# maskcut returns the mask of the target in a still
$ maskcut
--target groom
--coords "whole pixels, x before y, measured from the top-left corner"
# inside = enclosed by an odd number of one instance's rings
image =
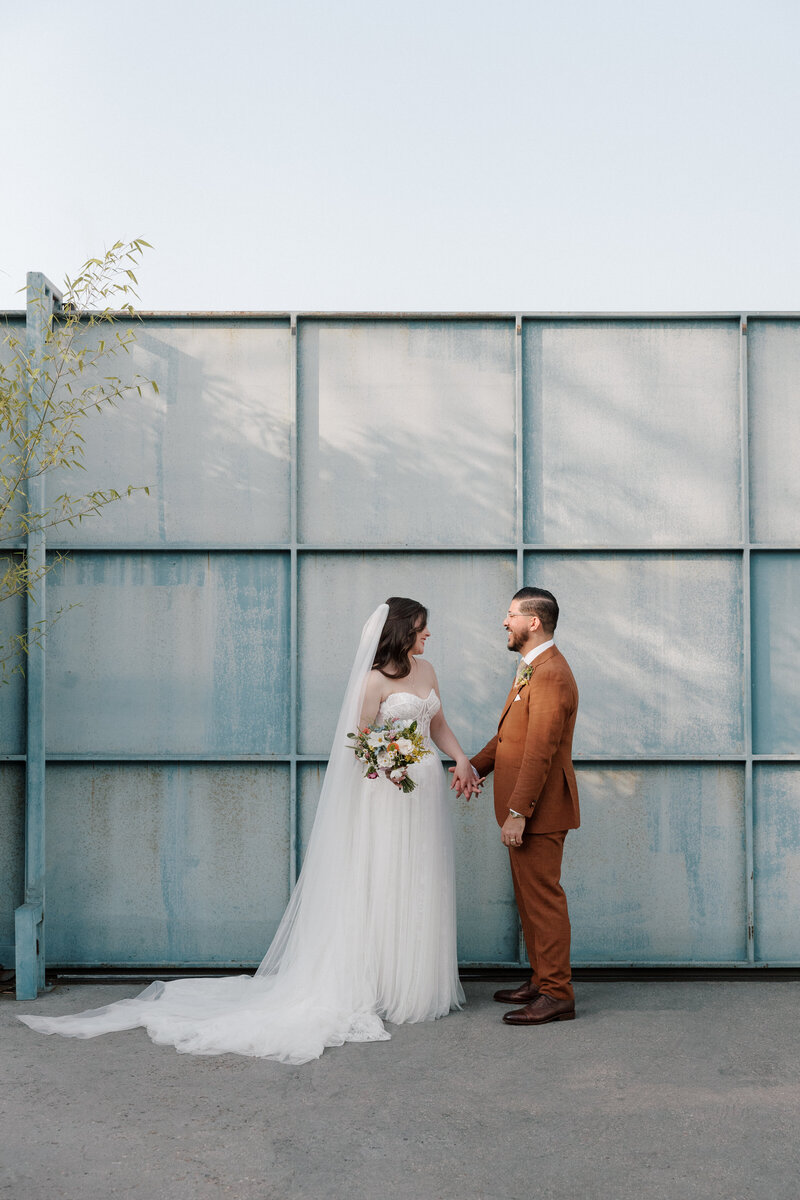
[[[494,805],[502,839],[509,852],[516,900],[532,972],[530,980],[516,988],[496,991],[495,1000],[522,1006],[503,1015],[504,1022],[514,1025],[539,1025],[552,1021],[574,1019],[575,1013],[570,967],[570,927],[566,898],[560,882],[563,847],[567,831],[580,826],[577,785],[571,758],[572,740],[578,705],[578,690],[570,668],[552,639],[560,612],[554,596],[543,589],[527,587],[515,593],[504,622],[510,650],[523,656],[501,715],[497,734],[470,762],[481,779],[494,769]],[[454,770],[454,787],[468,796],[477,788],[474,780],[462,779]]]

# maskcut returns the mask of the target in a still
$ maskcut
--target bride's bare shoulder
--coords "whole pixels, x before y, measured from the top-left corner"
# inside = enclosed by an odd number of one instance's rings
[[[437,680],[436,673],[432,664],[428,660],[420,661],[418,658],[416,661],[420,679],[431,686],[437,686]]]

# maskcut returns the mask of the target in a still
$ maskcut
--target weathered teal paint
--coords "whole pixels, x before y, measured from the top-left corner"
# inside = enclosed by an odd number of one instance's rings
[[[792,319],[750,317],[748,321],[748,385],[750,418],[751,508],[751,536],[753,543],[798,546],[800,542],[800,472],[798,468],[798,450],[800,443],[800,321]]]
[[[15,961],[15,911],[24,899],[25,869],[24,856],[25,806],[25,768],[23,762],[5,762],[0,765],[0,963],[9,968]]]
[[[741,536],[739,361],[739,318],[724,320],[546,320],[525,322],[523,330],[524,365],[525,537],[528,542],[579,547],[583,545],[624,545],[674,548],[736,543]]]
[[[755,822],[755,911],[756,951],[758,960],[771,963],[800,962],[800,793],[800,771],[797,764],[762,762],[756,764],[754,776]]]
[[[741,764],[641,763],[577,765],[584,826],[566,839],[565,865],[574,929],[574,960],[611,963],[744,962],[746,954],[746,907],[744,813],[744,772]]]
[[[353,547],[420,545],[500,546],[514,542],[515,459],[514,454],[515,370],[513,321],[369,321],[301,320],[298,325],[299,536],[302,542]]]
[[[279,921],[289,895],[285,866],[288,857],[289,772],[287,763],[205,763],[112,762],[50,764],[48,771],[48,942],[51,961],[76,965],[147,965],[153,962],[237,966],[259,960]],[[81,887],[76,889],[76,863],[80,863]]]
[[[77,607],[53,627],[48,654],[49,721],[48,752],[54,754],[148,756],[288,754],[289,747],[289,582],[287,557],[272,553],[99,553],[88,550],[59,568],[50,585],[53,605]]]
[[[793,632],[800,596],[797,478],[800,319],[734,314],[654,317],[241,315],[145,317],[132,365],[161,389],[93,422],[87,438],[87,487],[150,482],[154,495],[136,497],[62,537],[74,559],[51,577],[49,605],[79,604],[53,628],[47,653],[49,959],[58,964],[243,965],[258,961],[274,929],[307,840],[344,680],[364,614],[391,593],[412,594],[430,605],[431,642],[448,718],[467,749],[476,750],[491,734],[513,669],[501,623],[511,594],[523,581],[553,587],[563,607],[558,639],[576,672],[582,696],[576,743],[585,825],[566,842],[565,882],[572,901],[575,962],[656,964],[800,962],[798,699],[800,652]],[[460,956],[465,963],[515,964],[521,956],[510,881],[487,793],[468,805],[455,801]],[[20,765],[9,762],[0,819],[23,861],[14,807]],[[6,695],[5,753],[23,753],[21,696]]]
[[[800,634],[798,630],[798,614],[800,610],[800,554],[782,551],[753,553],[752,558],[752,606],[754,693],[754,747],[757,754],[799,755],[800,751],[800,704],[798,700],[800,673]]]
[[[77,532],[65,527],[51,535],[50,546],[113,546],[222,548],[286,543],[289,537],[290,483],[289,474],[290,404],[289,399],[290,335],[287,321],[222,319],[214,320],[160,320],[134,324],[136,341],[125,361],[118,361],[119,372],[157,380],[160,392],[145,388],[85,427],[85,461],[91,480],[99,486],[117,483],[151,484],[151,496],[141,494],[104,510],[102,520],[85,521]],[[51,485],[56,495],[75,482],[54,474]]]
[[[546,587],[561,599],[563,614],[559,623],[558,640],[580,682],[581,696],[574,751],[578,757],[731,755],[743,753],[741,555],[710,553],[530,553],[526,557],[525,584]]]

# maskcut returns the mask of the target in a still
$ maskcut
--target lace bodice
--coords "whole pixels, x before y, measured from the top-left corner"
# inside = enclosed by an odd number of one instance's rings
[[[382,702],[379,709],[379,718],[384,721],[390,717],[398,717],[409,720],[417,720],[418,728],[425,738],[430,738],[430,722],[437,714],[441,707],[441,703],[433,687],[427,697],[422,698],[413,693],[407,692],[399,692],[393,693]]]

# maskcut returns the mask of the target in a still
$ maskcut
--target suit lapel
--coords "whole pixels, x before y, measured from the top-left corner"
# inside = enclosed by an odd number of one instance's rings
[[[498,725],[498,729],[501,726],[519,690],[516,686],[513,684],[503,710]]]

